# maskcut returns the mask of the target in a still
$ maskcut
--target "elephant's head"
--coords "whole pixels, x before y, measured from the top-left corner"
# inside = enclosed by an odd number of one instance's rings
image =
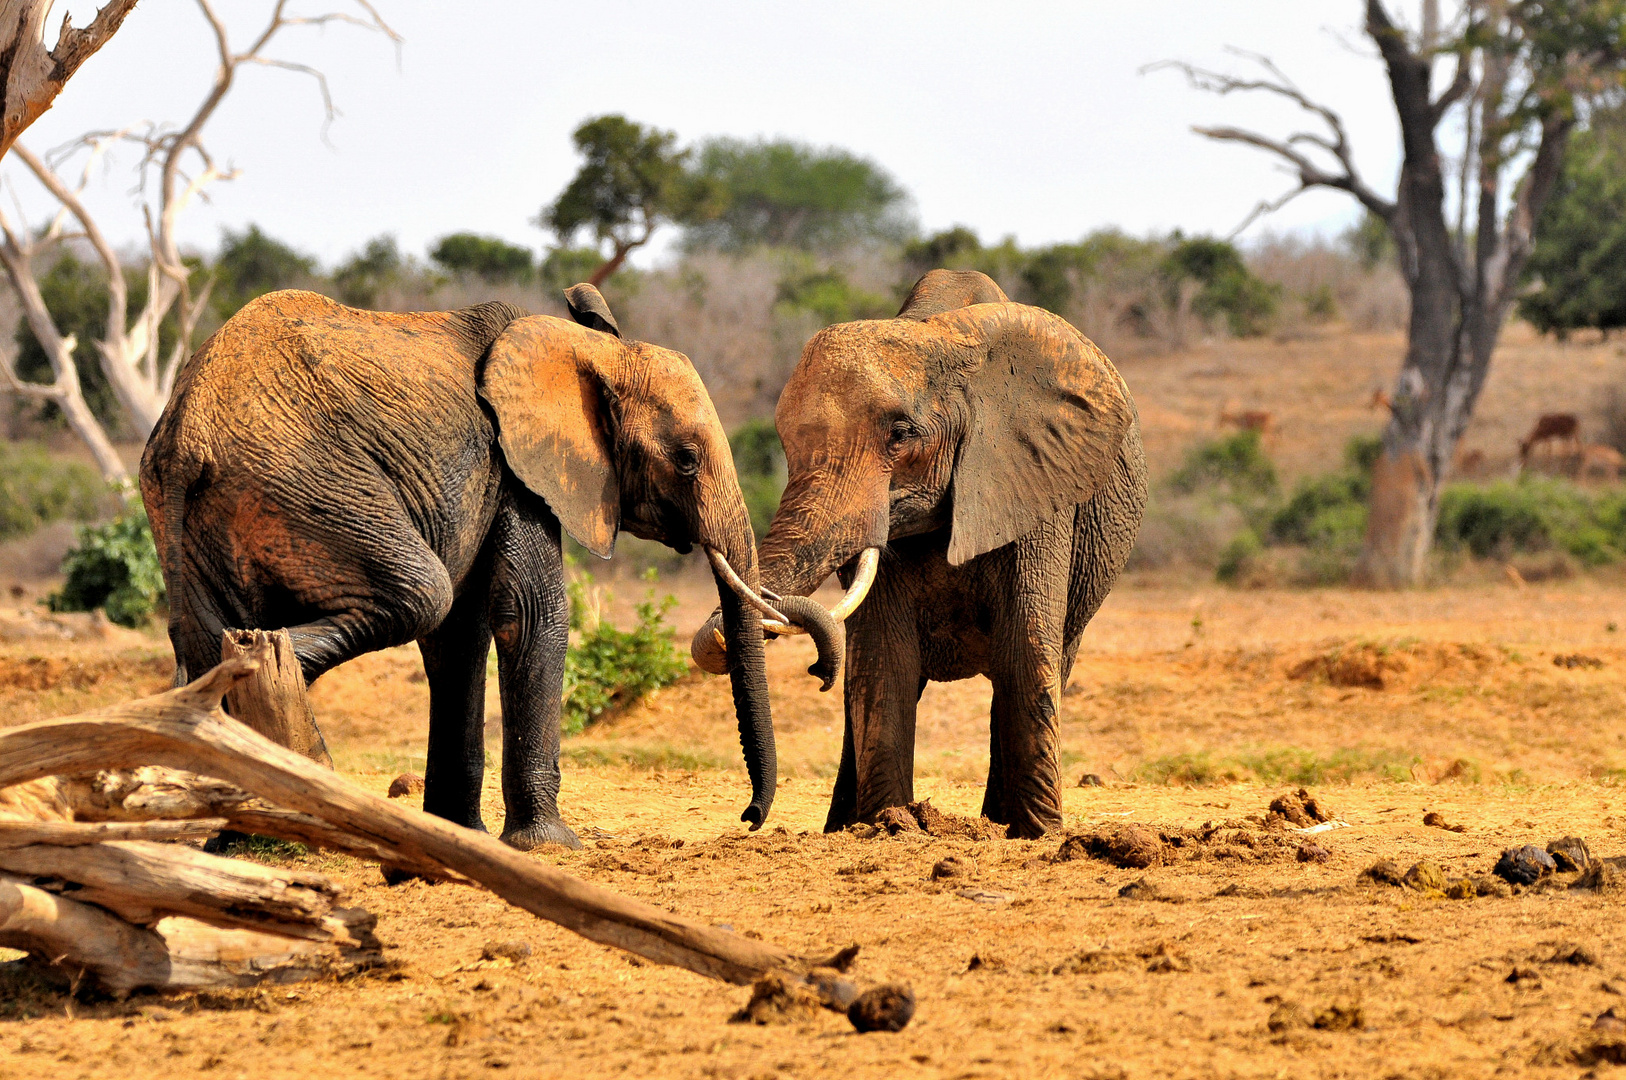
[[[705,550],[716,572],[736,712],[753,794],[741,818],[760,828],[775,792],[777,767],[763,656],[763,636],[754,610],[769,607],[757,593],[758,567],[749,516],[737,479],[727,438],[708,394],[691,362],[680,353],[645,343],[624,341],[604,300],[591,285],[577,285],[566,293],[574,322],[540,315],[512,321],[491,346],[480,375],[480,392],[495,414],[503,457],[517,479],[546,502],[567,532],[595,555],[608,559],[619,529],[688,553],[696,544]]]
[[[1127,390],[1108,358],[1066,322],[1042,309],[1012,303],[992,280],[979,273],[936,270],[919,280],[896,318],[835,325],[812,337],[779,399],[775,418],[789,469],[788,484],[761,551],[763,594],[807,595],[838,569],[853,563],[853,584],[834,614],[842,619],[859,605],[875,571],[877,552],[891,540],[947,529],[947,559],[955,566],[1025,535],[1067,506],[1085,502],[1108,477],[1134,412]]]

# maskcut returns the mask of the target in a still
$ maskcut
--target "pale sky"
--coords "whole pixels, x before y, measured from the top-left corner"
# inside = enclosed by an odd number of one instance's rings
[[[614,111],[677,132],[685,143],[710,135],[783,137],[846,148],[881,163],[912,194],[923,230],[968,224],[990,241],[1011,233],[1024,245],[1073,240],[1096,228],[1229,233],[1261,198],[1285,191],[1292,181],[1263,153],[1194,136],[1192,123],[1242,124],[1285,135],[1303,114],[1276,101],[1203,95],[1175,72],[1139,73],[1143,65],[1170,58],[1246,71],[1226,45],[1268,53],[1311,94],[1343,112],[1365,177],[1383,192],[1392,191],[1399,141],[1381,66],[1360,32],[1358,0],[1171,0],[963,3],[600,0],[592,5],[534,0],[377,0],[376,6],[404,39],[398,54],[387,39],[346,26],[289,29],[269,54],[322,68],[341,114],[323,137],[320,96],[309,77],[267,68],[248,69],[204,135],[211,152],[243,173],[184,216],[183,239],[212,252],[222,229],[252,223],[332,264],[373,235],[391,231],[410,253],[448,232],[472,229],[540,250],[551,239],[529,222],[577,168],[568,134],[585,117]],[[212,77],[211,40],[192,0],[143,0],[111,43],[84,65],[55,106],[22,139],[42,151],[88,130],[189,117]],[[87,195],[107,232],[120,243],[140,243],[144,227],[130,195],[133,157],[101,168]],[[1319,191],[1249,230],[1336,232],[1355,218],[1354,202],[1340,193]],[[242,46],[271,6],[264,0],[218,0]],[[0,169],[32,221],[44,220],[46,204],[15,162]],[[343,0],[294,0],[296,11],[349,10]],[[87,23],[94,3],[58,3],[48,39],[62,10]]]

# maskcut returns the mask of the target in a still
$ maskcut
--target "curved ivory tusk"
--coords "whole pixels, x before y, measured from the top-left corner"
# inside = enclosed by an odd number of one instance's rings
[[[860,554],[853,584],[838,603],[829,612],[836,621],[844,621],[862,604],[874,582],[878,570],[879,548],[871,547],[866,549]]]
[[[714,569],[729,585],[738,596],[780,625],[789,625],[789,620],[747,585],[737,574],[720,551],[706,546],[705,551]],[[764,626],[768,625],[768,620],[764,620]]]

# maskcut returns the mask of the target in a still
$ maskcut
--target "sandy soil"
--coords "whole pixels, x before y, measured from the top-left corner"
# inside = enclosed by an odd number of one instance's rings
[[[1553,887],[1461,900],[1358,880],[1376,859],[1435,862],[1449,878],[1486,874],[1504,847],[1579,834],[1602,856],[1626,856],[1626,648],[1610,625],[1626,612],[1626,587],[1577,580],[1547,589],[1484,586],[1399,595],[1121,587],[1092,629],[1064,704],[1067,833],[1140,825],[1177,837],[1210,821],[1240,828],[1141,870],[1089,858],[1055,862],[1063,836],[1036,842],[820,833],[839,742],[839,700],[805,677],[806,643],[785,642],[770,650],[785,775],[768,829],[747,836],[736,818],[747,797],[723,680],[694,678],[567,743],[564,810],[589,847],[536,856],[626,893],[817,956],[857,942],[859,982],[908,982],[920,1000],[916,1021],[901,1034],[858,1035],[834,1013],[770,1027],[728,1022],[749,992],[634,961],[466,889],[418,884],[386,888],[374,867],[321,855],[301,860],[344,881],[352,901],[378,913],[388,966],[351,979],[299,986],[116,1002],[68,1000],[12,972],[0,981],[0,1075],[22,1077],[314,1076],[824,1076],[1482,1076],[1496,1071],[1570,1076],[1626,1058],[1626,1035],[1599,1016],[1626,1013],[1626,891]],[[318,683],[312,698],[344,772],[375,791],[421,759],[426,695],[411,649],[364,657]],[[150,643],[0,646],[0,716],[14,724],[163,688],[166,650]],[[950,811],[976,814],[985,764],[987,684],[976,680],[931,688],[923,701],[917,794]],[[1268,802],[1304,779],[1351,825],[1317,836],[1330,861],[1296,862],[1298,835],[1259,827]],[[526,962],[480,960],[485,943],[514,939],[534,946]],[[949,855],[970,859],[962,876],[933,882],[932,867]],[[1423,826],[1429,810],[1465,832]],[[1071,787],[1086,770],[1104,778],[1102,787]],[[493,776],[486,820],[501,821]],[[1554,666],[1578,654],[1603,665]]]

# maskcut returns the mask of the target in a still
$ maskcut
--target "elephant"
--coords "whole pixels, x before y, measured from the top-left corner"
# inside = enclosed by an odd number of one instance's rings
[[[1061,826],[1057,709],[1084,630],[1116,580],[1136,539],[1148,491],[1138,417],[1129,390],[1112,363],[1073,326],[1045,310],[1011,302],[995,282],[978,272],[933,270],[918,281],[895,318],[832,325],[811,338],[778,401],[776,421],[788,464],[788,484],[761,548],[761,595],[772,604],[811,593],[834,571],[850,590],[832,614],[846,623],[845,731],[826,829],[832,832],[912,800],[916,708],[927,683],[986,675],[993,684],[989,771],[982,812],[1014,838],[1034,838]],[[704,668],[720,671],[732,655],[716,614],[695,636],[693,655]],[[765,629],[782,635],[795,627],[766,617]]]
[[[139,480],[170,598],[169,631],[181,682],[218,662],[222,630],[287,628],[307,684],[361,653],[417,641],[431,697],[423,809],[480,830],[487,656],[495,639],[502,712],[503,841],[524,850],[546,843],[581,846],[558,810],[561,689],[570,627],[561,528],[596,556],[609,557],[619,529],[687,552],[700,544],[716,569],[734,705],[753,795],[741,818],[757,829],[769,813],[776,787],[775,745],[756,609],[762,608],[753,535],[724,430],[694,366],[679,352],[623,339],[598,290],[579,284],[565,293],[572,322],[490,302],[454,312],[392,313],[355,310],[308,291],[280,291],[252,300],[188,360],[142,456]]]

